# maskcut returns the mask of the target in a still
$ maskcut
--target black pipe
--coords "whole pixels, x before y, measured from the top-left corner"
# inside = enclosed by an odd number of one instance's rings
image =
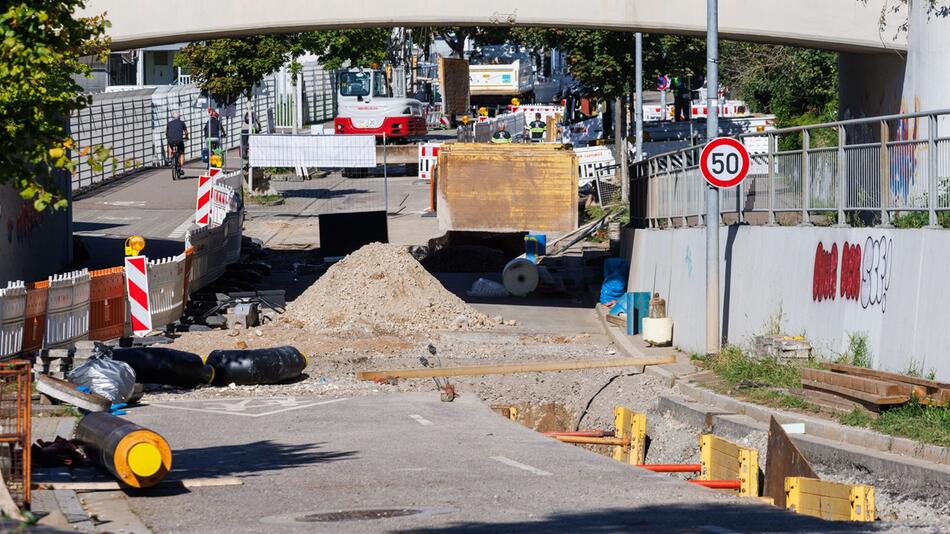
[[[75,435],[81,444],[88,459],[106,469],[122,483],[135,488],[146,488],[159,483],[171,469],[171,451],[165,439],[157,433],[105,412],[94,412],[86,415],[78,424]]]
[[[147,348],[138,348],[116,349],[112,351],[112,358],[126,363],[132,367],[136,374],[136,382],[167,385],[185,388],[192,388],[196,386],[211,383],[214,376],[214,369],[210,365],[206,365],[197,354],[166,348]]]
[[[218,350],[211,352],[205,363],[214,367],[214,385],[223,386],[233,383],[239,385],[272,384],[286,381],[299,377],[307,365],[307,360],[296,348],[287,346],[273,348],[246,350]]]

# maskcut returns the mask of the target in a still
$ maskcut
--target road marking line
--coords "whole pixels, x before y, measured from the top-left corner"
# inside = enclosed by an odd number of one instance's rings
[[[416,421],[420,424],[424,426],[429,426],[433,424],[431,421],[426,419],[420,415],[416,414],[409,414],[409,417]]]
[[[250,417],[261,417],[280,413],[295,410],[316,406],[324,405],[349,400],[348,398],[339,398],[320,402],[304,404],[282,409],[255,414],[232,411],[196,408],[181,406],[175,406],[151,402],[149,405],[163,408],[175,409],[216,414],[232,415]]]
[[[187,232],[191,227],[193,223],[193,216],[189,216],[184,222],[177,227],[169,234],[168,238],[180,238],[184,237]]]
[[[552,473],[512,460],[504,456],[493,456],[488,458],[504,464],[527,471],[539,476],[550,476]]]

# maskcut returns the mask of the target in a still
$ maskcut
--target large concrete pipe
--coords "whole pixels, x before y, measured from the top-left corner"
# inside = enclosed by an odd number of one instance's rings
[[[76,431],[76,439],[81,442],[87,458],[100,465],[116,477],[120,482],[135,488],[146,488],[156,485],[164,478],[171,468],[171,451],[165,439],[157,433],[105,412],[89,413],[80,421]]]

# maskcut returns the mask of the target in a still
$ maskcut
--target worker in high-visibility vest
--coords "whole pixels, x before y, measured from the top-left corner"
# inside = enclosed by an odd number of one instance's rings
[[[503,123],[498,123],[498,130],[493,134],[491,139],[491,143],[498,144],[508,144],[512,143],[512,137],[510,133],[506,129],[506,125]]]
[[[529,123],[528,128],[531,141],[540,142],[544,139],[547,124],[542,119],[540,113],[535,113],[535,120]]]

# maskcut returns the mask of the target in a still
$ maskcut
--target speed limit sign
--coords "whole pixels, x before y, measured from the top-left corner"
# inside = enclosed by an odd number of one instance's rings
[[[703,149],[700,160],[700,166],[707,183],[719,188],[730,188],[739,185],[748,175],[750,164],[749,154],[745,146],[736,139],[723,137],[711,140]]]

